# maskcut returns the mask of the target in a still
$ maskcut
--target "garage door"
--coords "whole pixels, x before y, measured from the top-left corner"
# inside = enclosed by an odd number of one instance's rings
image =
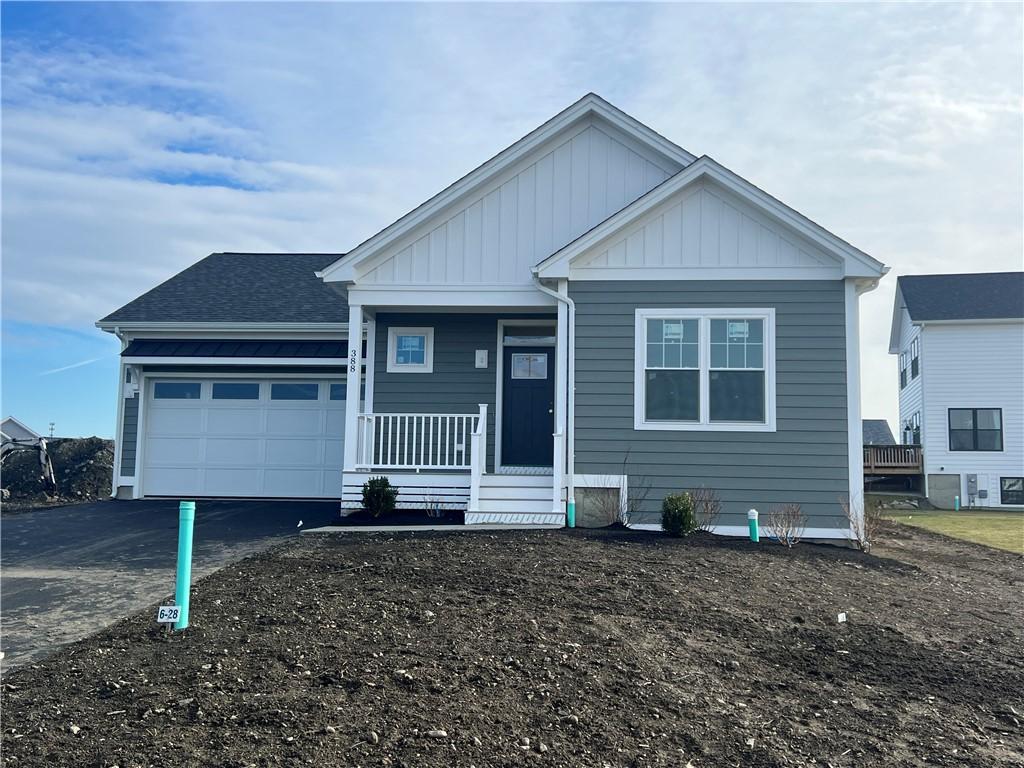
[[[321,379],[167,379],[148,380],[144,420],[143,493],[148,496],[313,497],[340,499],[344,433],[345,381]]]

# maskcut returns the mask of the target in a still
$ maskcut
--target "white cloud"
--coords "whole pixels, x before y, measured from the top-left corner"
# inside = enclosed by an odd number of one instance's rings
[[[347,250],[587,92],[593,89],[689,150],[715,158],[894,268],[894,274],[863,301],[865,415],[895,418],[895,365],[884,350],[896,274],[1021,268],[1021,9],[1015,6],[831,5],[790,6],[680,5],[279,5],[179,4],[151,9],[136,34],[143,57],[67,41],[43,49],[26,41],[4,41],[3,230],[5,317],[82,327],[213,250]],[[227,180],[246,189],[166,183],[198,176]]]

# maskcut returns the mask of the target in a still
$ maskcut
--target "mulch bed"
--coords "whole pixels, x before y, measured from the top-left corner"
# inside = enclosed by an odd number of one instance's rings
[[[463,512],[455,510],[447,510],[442,512],[440,516],[432,517],[424,510],[411,510],[397,509],[390,513],[375,517],[365,510],[358,510],[339,518],[336,524],[343,526],[370,526],[463,525],[465,516]]]
[[[908,528],[886,527],[887,542],[871,557],[851,550],[802,544],[792,550],[700,535],[684,540],[626,531],[369,534],[304,537],[227,568],[196,584],[190,630],[169,637],[154,626],[151,612],[127,620],[34,666],[16,670],[4,678],[3,756],[5,765],[162,766],[505,766],[974,766],[1021,765],[1024,753],[1021,588],[1024,578],[1019,557]]]

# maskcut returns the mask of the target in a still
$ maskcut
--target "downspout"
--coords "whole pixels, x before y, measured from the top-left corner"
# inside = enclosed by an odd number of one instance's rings
[[[538,275],[534,273],[532,277],[537,288],[543,293],[566,305],[568,314],[567,357],[566,365],[567,379],[566,408],[566,425],[567,493],[567,527],[575,527],[574,467],[575,463],[574,450],[574,416],[575,364],[575,304],[571,298],[543,285]]]

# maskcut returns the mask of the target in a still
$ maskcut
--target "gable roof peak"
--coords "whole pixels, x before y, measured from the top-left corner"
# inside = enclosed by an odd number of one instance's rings
[[[318,276],[329,282],[349,281],[354,278],[354,267],[418,227],[433,216],[464,196],[479,188],[555,136],[588,116],[596,116],[639,142],[674,166],[673,170],[684,168],[696,160],[696,156],[666,138],[593,92],[589,92],[526,135],[382,230],[362,242],[345,255],[318,272]]]

